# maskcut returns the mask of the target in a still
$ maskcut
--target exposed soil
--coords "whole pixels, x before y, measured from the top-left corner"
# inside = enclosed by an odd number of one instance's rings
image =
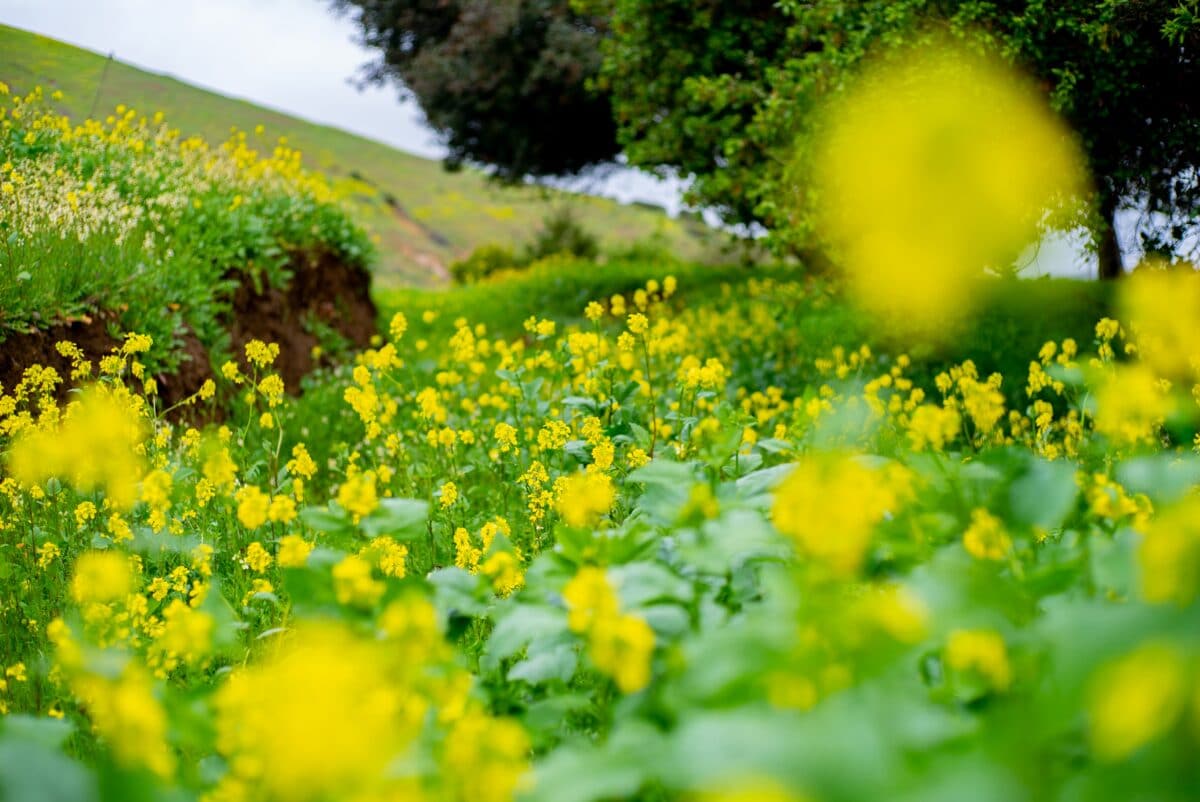
[[[290,392],[297,392],[301,378],[317,366],[312,350],[320,341],[314,333],[320,324],[333,330],[353,346],[365,347],[377,332],[377,310],[369,295],[370,275],[365,269],[347,264],[326,252],[307,255],[299,254],[293,257],[291,267],[293,276],[286,289],[266,288],[258,293],[250,281],[242,282],[235,293],[232,305],[232,318],[228,323],[235,354],[242,354],[246,343],[254,338],[280,345],[280,355],[274,366]]]
[[[195,393],[205,380],[215,377],[208,351],[192,330],[188,327],[184,332],[182,345],[179,350],[180,358],[178,367],[171,373],[161,373],[155,376],[160,396],[164,404],[164,408],[170,408],[183,399]],[[194,417],[204,417],[198,414]]]
[[[301,378],[316,366],[312,349],[320,343],[315,332],[324,326],[355,347],[365,347],[377,332],[377,311],[369,295],[370,274],[363,268],[346,264],[329,253],[294,254],[290,267],[293,277],[286,289],[267,288],[258,293],[249,278],[241,283],[233,296],[228,326],[235,354],[242,354],[245,343],[255,338],[280,345],[280,355],[276,367],[290,392],[297,392]],[[103,312],[66,321],[58,321],[45,328],[26,332],[0,332],[0,387],[10,392],[29,366],[36,364],[52,367],[66,380],[70,373],[70,360],[58,354],[54,344],[65,339],[77,344],[93,362],[110,352],[121,340],[109,332],[117,330],[117,313]],[[155,376],[165,408],[196,392],[205,380],[215,376],[208,351],[192,331],[183,333],[177,370]]]
[[[115,323],[116,313],[103,312],[66,321],[56,321],[46,328],[22,332],[4,332],[5,339],[0,344],[0,384],[5,392],[11,392],[20,381],[27,367],[37,364],[55,369],[65,382],[70,376],[71,360],[59,354],[55,346],[58,341],[68,340],[79,346],[90,359],[109,353],[118,340],[109,334],[109,327]]]

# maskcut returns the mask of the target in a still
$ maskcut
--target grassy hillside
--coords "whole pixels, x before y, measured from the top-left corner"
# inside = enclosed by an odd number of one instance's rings
[[[233,126],[248,131],[264,125],[267,148],[279,135],[304,153],[308,165],[336,177],[360,180],[367,208],[362,221],[378,238],[380,257],[376,270],[377,286],[436,285],[445,281],[447,264],[488,242],[512,243],[525,240],[549,210],[564,202],[576,208],[582,221],[610,247],[655,235],[663,236],[672,251],[687,260],[701,257],[708,229],[693,221],[673,220],[653,209],[598,198],[532,188],[498,188],[475,171],[447,174],[439,164],[328,126],[319,125],[195,87],[166,76],[154,74],[55,40],[0,24],[0,79],[20,93],[39,85],[64,93],[58,107],[77,121],[90,113],[103,116],[122,103],[145,113],[160,111],[185,134],[199,134],[212,141],[221,141]]]

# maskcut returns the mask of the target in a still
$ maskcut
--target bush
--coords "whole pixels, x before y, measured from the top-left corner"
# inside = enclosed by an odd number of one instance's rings
[[[450,273],[457,284],[470,284],[478,282],[499,271],[520,266],[519,261],[511,249],[504,246],[493,244],[486,244],[476,248],[469,256],[450,265]]]
[[[595,259],[599,253],[599,244],[597,238],[579,223],[573,211],[568,207],[562,207],[547,215],[543,222],[542,227],[525,251],[525,261],[531,263],[552,255],[567,254],[585,260]]]
[[[451,264],[450,273],[456,284],[475,284],[502,271],[522,269],[552,257],[566,257],[589,261],[597,259],[600,250],[597,238],[580,224],[571,208],[563,207],[545,216],[540,229],[531,241],[524,246],[519,255],[506,245],[488,244],[480,246],[464,259]]]

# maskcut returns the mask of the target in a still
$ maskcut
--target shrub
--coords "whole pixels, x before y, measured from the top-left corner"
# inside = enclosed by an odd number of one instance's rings
[[[451,264],[450,271],[455,282],[459,284],[470,284],[475,283],[499,271],[519,266],[518,259],[510,248],[494,244],[486,244],[478,247],[465,258]]]
[[[547,215],[540,230],[525,250],[525,260],[530,263],[552,255],[565,254],[588,260],[596,258],[599,253],[599,244],[597,238],[580,224],[573,211],[568,207],[562,207]]]

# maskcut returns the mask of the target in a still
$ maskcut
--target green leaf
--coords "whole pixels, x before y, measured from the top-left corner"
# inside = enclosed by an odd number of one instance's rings
[[[698,790],[735,777],[770,776],[803,784],[821,798],[881,799],[884,784],[897,770],[882,729],[883,717],[867,715],[868,708],[849,693],[832,698],[803,715],[749,707],[726,712],[693,714],[681,722],[673,738],[671,753],[662,760],[663,779],[669,787]]]
[[[367,536],[372,538],[382,535],[386,535],[402,540],[415,539],[424,535],[429,505],[424,500],[385,498],[380,503],[378,508],[360,522],[361,529]]]
[[[576,407],[584,409],[595,415],[599,415],[599,407],[597,401],[591,398],[579,396],[568,396],[561,402],[568,407]]]
[[[660,563],[640,561],[610,569],[609,578],[617,587],[623,609],[635,609],[657,601],[668,600],[689,602],[694,595],[691,583],[681,578]]]
[[[516,604],[511,611],[497,620],[488,642],[483,662],[492,667],[498,666],[499,662],[517,653],[532,640],[559,634],[567,631],[566,616],[565,611],[547,606],[526,604]]]
[[[482,578],[457,567],[448,567],[435,570],[428,575],[427,579],[434,588],[436,605],[444,617],[455,615],[473,615],[481,613],[485,610],[485,604],[478,598]]]
[[[350,526],[350,519],[342,512],[323,507],[305,507],[300,510],[299,517],[302,523],[308,527],[319,532],[333,533],[347,530]]]
[[[652,776],[652,771],[662,753],[662,737],[648,724],[633,723],[620,726],[603,745],[574,744],[558,748],[542,761],[535,771],[533,788],[525,796],[526,802],[588,802],[599,799],[620,799],[632,797]]]
[[[564,445],[563,450],[583,465],[592,462],[592,459],[587,442],[583,440],[576,439],[569,441]]]
[[[559,642],[549,643],[541,648],[535,650],[534,645],[530,646],[529,656],[512,667],[506,676],[509,681],[523,680],[532,684],[537,684],[554,679],[564,682],[569,682],[577,669],[578,657],[574,643],[569,639],[560,639]]]
[[[687,632],[690,626],[690,619],[686,609],[676,604],[658,604],[639,609],[636,613],[643,618],[659,637],[673,640]]]
[[[678,549],[680,556],[699,571],[709,574],[723,574],[756,557],[782,556],[788,554],[788,547],[760,514],[749,510],[736,509],[728,512],[716,520],[706,521],[698,531],[694,530],[681,534]]]
[[[743,476],[737,480],[736,485],[739,492],[744,498],[751,499],[761,496],[769,496],[770,492],[792,472],[796,466],[792,463],[788,463],[754,471]]]
[[[1028,470],[1010,486],[1009,493],[1010,508],[1016,522],[1050,531],[1059,527],[1074,506],[1078,493],[1078,488],[1075,480],[1076,466],[1071,462],[1065,460],[1053,462],[1037,457],[1030,465]]]
[[[6,736],[0,743],[0,798],[6,802],[23,802],[27,800],[41,802],[92,802],[99,799],[96,777],[87,769],[43,742],[19,740]]]
[[[643,484],[645,489],[638,503],[638,507],[652,522],[665,525],[674,522],[683,506],[687,503],[691,489],[696,481],[694,469],[690,464],[654,459],[649,464],[629,474],[628,481]]]
[[[1091,569],[1093,580],[1098,588],[1111,592],[1118,597],[1128,598],[1135,590],[1137,577],[1135,556],[1138,536],[1133,530],[1127,528],[1119,531],[1111,539],[1098,535],[1090,540]]]
[[[569,693],[549,697],[529,705],[523,717],[526,724],[535,736],[540,732],[552,732],[563,726],[569,714],[589,707],[593,701],[591,696],[581,693]]]
[[[35,743],[51,748],[59,748],[71,734],[74,728],[72,724],[65,720],[46,717],[37,717],[24,714],[13,714],[0,719],[4,739],[10,739],[27,743]]]
[[[1116,476],[1120,483],[1133,493],[1144,493],[1157,503],[1172,502],[1200,483],[1200,458],[1192,455],[1182,456],[1171,454],[1133,458],[1125,461],[1117,467]]]

